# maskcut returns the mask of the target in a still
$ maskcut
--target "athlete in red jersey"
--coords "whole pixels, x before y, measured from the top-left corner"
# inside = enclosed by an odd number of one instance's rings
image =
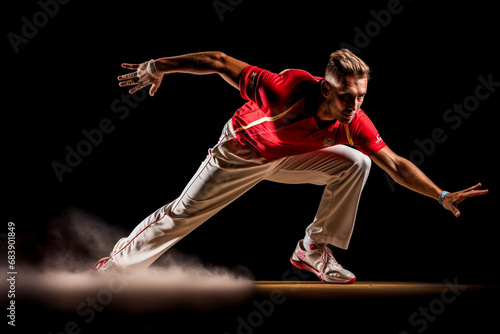
[[[313,76],[303,70],[286,70],[278,74],[252,66],[248,66],[243,70],[239,83],[239,87],[242,97],[250,101],[236,111],[232,119],[232,125],[238,139],[242,144],[252,148],[260,155],[270,160],[304,153],[321,149],[328,146],[340,144],[354,145],[362,152],[367,155],[372,155],[386,146],[373,124],[363,111],[359,110],[352,118],[348,124],[343,124],[335,120],[327,122],[318,123],[311,106],[306,106],[307,97],[311,98],[314,93],[318,91],[318,87],[323,78]]]
[[[151,84],[150,95],[155,95],[164,74],[177,72],[199,74],[217,73],[240,92],[247,101],[227,123],[218,144],[211,149],[207,157],[179,197],[156,211],[141,222],[130,235],[118,241],[109,257],[101,259],[93,269],[100,271],[146,268],[178,241],[253,186],[263,180],[287,183],[310,183],[326,186],[314,221],[307,227],[304,239],[300,240],[290,260],[298,268],[310,271],[327,283],[353,283],[357,277],[337,263],[328,245],[347,249],[353,228],[360,195],[369,173],[371,160],[383,169],[398,183],[410,189],[435,199],[454,215],[459,216],[458,204],[468,197],[487,194],[479,184],[465,190],[449,193],[438,187],[412,163],[394,153],[385,143],[361,106],[367,90],[369,67],[349,50],[342,49],[331,54],[324,79],[300,70],[287,70],[278,74],[255,67],[219,52],[206,52],[163,58],[139,64],[123,64],[124,68],[136,71],[119,77],[120,86],[134,85],[130,94]],[[359,150],[341,144],[349,144]]]

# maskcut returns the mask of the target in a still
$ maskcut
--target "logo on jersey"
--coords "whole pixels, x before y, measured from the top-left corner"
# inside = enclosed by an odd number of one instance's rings
[[[376,144],[378,144],[382,142],[383,141],[380,135],[381,134],[377,134],[376,139],[377,137],[376,142]]]
[[[250,75],[249,82],[248,86],[252,88],[250,89],[254,89],[255,87],[257,75],[257,73],[253,71]]]
[[[332,138],[326,138],[323,140],[323,144],[325,147],[334,145],[335,144],[335,140]]]

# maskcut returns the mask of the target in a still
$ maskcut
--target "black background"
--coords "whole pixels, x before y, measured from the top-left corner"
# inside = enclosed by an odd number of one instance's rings
[[[116,77],[124,72],[121,62],[139,63],[154,58],[216,49],[241,60],[277,72],[287,68],[300,68],[322,77],[329,54],[343,42],[355,45],[355,26],[362,30],[375,19],[370,12],[386,9],[389,1],[303,2],[245,0],[219,17],[211,1],[184,1],[92,2],[72,1],[62,6],[16,54],[6,35],[10,32],[21,34],[23,16],[30,18],[41,9],[37,1],[26,1],[5,11],[4,49],[3,132],[4,223],[15,221],[19,240],[31,240],[23,244],[24,260],[37,263],[37,243],[43,244],[48,221],[73,206],[130,231],[143,219],[161,206],[175,199],[218,139],[223,126],[243,101],[237,91],[216,75],[198,76],[176,73],[165,78],[155,97],[142,98],[123,120],[110,106],[127,91],[119,87]],[[374,165],[363,193],[354,234],[348,251],[337,250],[338,261],[355,273],[359,280],[436,281],[458,277],[460,282],[496,283],[498,247],[496,231],[496,145],[494,138],[499,101],[499,88],[454,130],[443,118],[445,111],[474,93],[480,76],[500,81],[497,14],[494,2],[443,2],[401,1],[402,12],[391,16],[391,22],[374,35],[359,54],[373,70],[363,108],[370,116],[386,142],[397,154],[407,157],[418,148],[414,140],[428,140],[436,127],[445,130],[447,141],[436,144],[432,153],[425,155],[421,168],[439,187],[455,192],[480,182],[491,191],[486,197],[469,199],[460,206],[463,215],[457,219],[434,201],[396,185],[393,192],[381,170]],[[186,254],[195,254],[207,263],[247,267],[258,280],[278,280],[289,267],[289,257],[316,212],[323,188],[310,185],[286,185],[262,182],[174,246]],[[110,118],[114,128],[71,173],[65,173],[60,183],[51,165],[55,161],[64,163],[67,144],[73,148],[85,138],[81,131],[95,129],[104,118]]]

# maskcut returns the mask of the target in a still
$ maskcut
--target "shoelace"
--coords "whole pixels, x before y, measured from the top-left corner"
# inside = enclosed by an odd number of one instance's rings
[[[328,264],[331,264],[336,267],[343,268],[336,260],[330,252],[325,245],[321,259],[322,259],[323,265],[322,271],[324,271],[328,266]]]

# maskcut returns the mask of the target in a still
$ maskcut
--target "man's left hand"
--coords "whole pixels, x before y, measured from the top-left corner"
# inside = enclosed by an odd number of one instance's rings
[[[443,204],[444,208],[452,212],[456,217],[460,217],[460,212],[457,207],[459,203],[468,198],[481,195],[484,195],[488,193],[488,189],[478,189],[481,187],[481,183],[474,186],[467,189],[451,193],[446,194],[444,197]]]

